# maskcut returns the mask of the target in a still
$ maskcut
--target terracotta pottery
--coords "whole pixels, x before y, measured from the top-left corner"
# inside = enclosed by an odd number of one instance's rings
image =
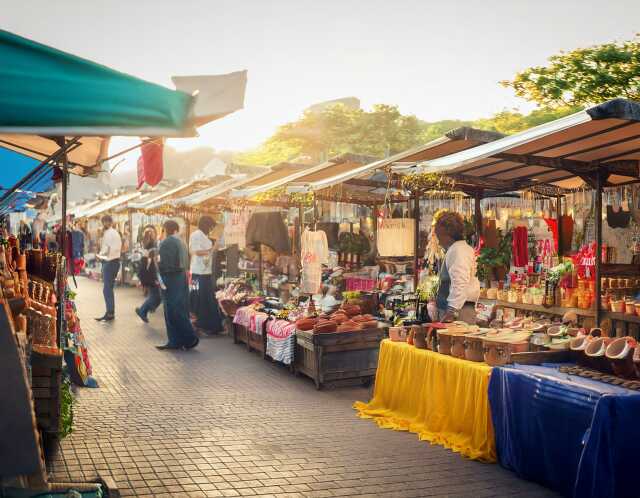
[[[640,347],[636,347],[634,351],[633,357],[633,361],[636,377],[640,378]]]
[[[611,342],[611,339],[607,337],[599,337],[593,339],[586,347],[583,352],[586,366],[602,372],[611,373],[612,371],[611,365],[605,354],[607,345]]]
[[[484,356],[482,338],[486,336],[483,332],[478,334],[470,334],[466,335],[464,340],[465,354],[465,359],[476,362],[480,362],[484,361]]]
[[[390,327],[389,330],[389,339],[394,342],[406,342],[408,334],[408,329],[404,327]]]
[[[447,329],[437,330],[437,339],[438,337],[437,344],[438,352],[447,355],[451,355],[451,348],[452,344],[451,339],[451,333],[446,330]]]
[[[605,353],[606,358],[609,360],[612,369],[615,375],[627,378],[635,378],[635,372],[633,360],[634,351],[637,345],[636,340],[631,337],[623,337],[615,339],[608,344]]]
[[[416,348],[423,349],[427,349],[426,332],[423,327],[415,324],[412,328],[414,335],[414,343]]]
[[[589,335],[581,335],[583,336],[578,336],[574,338],[570,341],[570,349],[573,351],[583,351],[587,346],[592,339],[593,341],[593,337]]]
[[[484,356],[484,361],[491,366],[498,366],[511,363],[511,354],[529,351],[529,340],[532,333],[524,331],[525,332],[515,332],[498,334],[492,337],[488,336],[482,339]]]
[[[453,335],[451,338],[451,355],[457,358],[461,359],[465,359],[465,342],[467,334],[461,334],[459,335]]]

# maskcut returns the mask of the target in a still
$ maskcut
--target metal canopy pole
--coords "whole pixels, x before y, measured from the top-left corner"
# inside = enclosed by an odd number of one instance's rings
[[[483,234],[483,219],[481,209],[482,191],[476,191],[474,197],[474,211],[475,225],[477,237],[479,242]]]
[[[419,279],[419,257],[420,235],[420,195],[416,192],[414,196],[414,220],[415,224],[414,231],[414,291],[416,291],[418,287]]]
[[[595,239],[596,244],[595,259],[595,294],[594,298],[595,314],[596,327],[600,327],[601,315],[601,277],[602,255],[602,203],[603,177],[601,172],[596,173],[595,210]]]
[[[557,252],[559,257],[563,256],[564,241],[564,237],[562,229],[562,198],[559,194],[556,198],[556,215],[558,235],[558,250]]]

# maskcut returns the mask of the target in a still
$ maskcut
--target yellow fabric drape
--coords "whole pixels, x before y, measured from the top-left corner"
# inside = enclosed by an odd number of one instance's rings
[[[361,418],[373,418],[380,427],[408,431],[418,434],[420,439],[442,445],[467,457],[486,462],[496,462],[496,446],[488,398],[488,386],[491,369],[488,365],[459,359],[430,351],[418,349],[405,343],[384,340],[381,345],[373,400],[368,403],[357,402],[353,405]]]

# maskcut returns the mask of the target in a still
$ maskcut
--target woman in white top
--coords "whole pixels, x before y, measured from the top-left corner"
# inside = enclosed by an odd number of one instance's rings
[[[438,311],[438,319],[443,322],[450,322],[458,319],[475,325],[476,316],[475,304],[479,296],[480,286],[476,273],[476,258],[474,250],[464,239],[464,222],[462,216],[456,212],[448,211],[439,216],[435,225],[435,233],[440,244],[446,250],[445,261],[441,268],[439,278],[439,287],[436,299]]]
[[[208,236],[211,230],[216,226],[216,222],[209,216],[202,216],[198,223],[198,229],[191,234],[189,242],[189,248],[191,256],[190,270],[192,275],[192,279],[196,285],[195,295],[192,301],[192,312],[196,318],[194,325],[200,331],[208,335],[218,334],[223,328],[217,301],[215,295],[212,274],[212,261],[213,253],[218,247]]]

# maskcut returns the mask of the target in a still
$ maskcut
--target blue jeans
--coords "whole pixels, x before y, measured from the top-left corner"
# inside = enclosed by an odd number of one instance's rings
[[[147,287],[148,293],[146,299],[139,309],[141,314],[146,317],[149,312],[155,311],[162,301],[160,287],[156,285],[156,286]]]
[[[115,312],[115,305],[114,288],[116,279],[120,266],[120,259],[109,260],[102,263],[103,293],[106,309],[106,316],[114,316]]]
[[[189,293],[186,272],[178,272],[174,273],[167,273],[160,275],[165,286],[163,293],[164,313],[168,339],[168,345],[173,347],[190,346],[197,338],[189,316]]]

